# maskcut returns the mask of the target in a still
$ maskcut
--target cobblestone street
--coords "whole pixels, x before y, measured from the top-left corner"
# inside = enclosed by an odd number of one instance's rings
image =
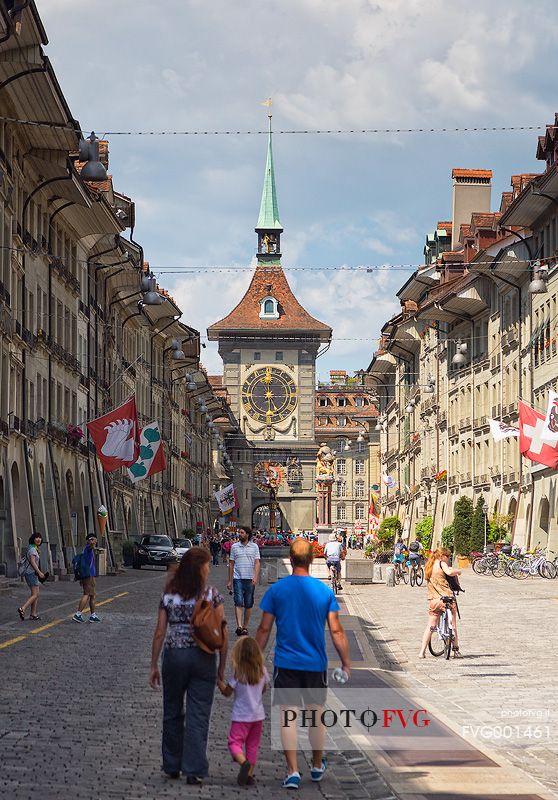
[[[520,582],[509,579],[479,576],[469,569],[464,572],[461,582],[465,590],[459,601],[461,616],[459,627],[462,659],[449,662],[431,657],[421,661],[417,656],[426,620],[426,589],[402,585],[391,588],[381,585],[348,587],[348,610],[363,619],[378,665],[396,677],[397,683],[439,709],[458,730],[472,736],[476,746],[490,748],[556,793],[558,789],[556,765],[558,754],[558,677],[556,648],[553,644],[558,616],[558,582],[535,579]],[[498,730],[506,725],[515,727],[512,738],[498,737]],[[516,736],[515,725],[520,727],[521,735]],[[538,727],[541,739],[533,735]],[[481,733],[482,725],[490,728]],[[552,729],[547,736],[546,725]]]
[[[99,579],[101,625],[77,625],[69,619],[77,604],[78,588],[73,582],[48,584],[41,593],[41,623],[19,622],[15,611],[26,591],[23,586],[0,600],[0,667],[2,678],[0,724],[1,759],[0,796],[16,800],[27,798],[134,798],[177,797],[192,789],[183,782],[165,783],[160,775],[161,693],[150,690],[147,684],[151,641],[159,596],[166,573],[148,569],[109,579]],[[322,785],[311,784],[307,773],[300,791],[302,796],[332,798],[393,798],[376,771],[361,754],[332,754],[332,767]],[[232,764],[226,745],[231,703],[216,692],[210,737],[210,777],[201,789],[194,789],[197,796],[211,798],[240,795],[247,790],[236,786],[236,767]],[[283,756],[270,750],[268,730],[263,737],[257,772],[259,786],[249,791],[258,796],[274,797],[285,796],[279,785],[284,775]],[[214,568],[212,580],[223,589],[225,581],[225,567]],[[225,591],[228,619],[232,619],[232,602]]]
[[[147,687],[150,644],[158,599],[165,573],[145,570],[100,580],[100,625],[77,625],[70,620],[78,596],[75,583],[48,583],[41,596],[41,623],[22,623],[13,616],[25,588],[14,588],[12,597],[2,596],[0,610],[0,655],[3,676],[0,733],[2,748],[2,796],[9,798],[127,798],[180,797],[186,790],[185,783],[165,783],[160,774],[161,694]],[[550,625],[556,602],[556,585],[541,581],[530,584],[491,581],[467,573],[462,608],[463,660],[447,663],[430,659],[419,665],[414,657],[424,622],[424,591],[401,586],[392,590],[382,585],[345,587],[341,616],[348,633],[354,667],[353,684],[396,686],[418,700],[422,698],[458,737],[464,724],[495,724],[507,709],[548,707],[556,692],[555,658],[541,637],[532,636],[517,650],[518,631],[529,630],[531,613]],[[332,767],[322,785],[303,781],[301,795],[330,799],[401,798],[408,800],[485,797],[550,798],[555,787],[556,743],[544,742],[516,749],[476,740],[473,747],[444,763],[434,753],[366,754],[358,750],[330,755]],[[216,694],[210,739],[211,776],[196,795],[209,798],[241,795],[226,745],[231,703]],[[269,727],[264,736],[258,770],[259,786],[251,791],[258,796],[285,796],[279,785],[285,771],[282,756],[270,749]],[[491,600],[510,611],[475,633],[475,620],[485,615]],[[221,565],[213,571],[213,579],[222,589],[226,578]],[[539,785],[507,763],[512,762],[540,781]],[[232,618],[231,600],[226,593],[227,615]],[[546,680],[534,677],[533,665]]]

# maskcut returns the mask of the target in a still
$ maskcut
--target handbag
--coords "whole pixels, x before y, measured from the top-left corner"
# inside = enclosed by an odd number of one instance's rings
[[[223,647],[225,640],[225,632],[226,620],[221,618],[221,616],[211,599],[211,591],[209,590],[204,596],[198,599],[195,605],[191,620],[193,631],[194,639],[199,648],[205,652],[212,654],[219,650]]]

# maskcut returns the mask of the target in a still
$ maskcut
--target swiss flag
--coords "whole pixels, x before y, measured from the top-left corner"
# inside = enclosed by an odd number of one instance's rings
[[[519,401],[520,445],[520,452],[532,461],[554,469],[558,469],[558,448],[543,441],[542,437],[546,428],[546,419],[545,415],[536,411],[522,401]]]
[[[95,446],[97,455],[105,471],[110,472],[124,466],[128,467],[136,461],[139,451],[139,429],[135,396],[134,396],[120,406],[106,414],[88,423],[87,427]]]

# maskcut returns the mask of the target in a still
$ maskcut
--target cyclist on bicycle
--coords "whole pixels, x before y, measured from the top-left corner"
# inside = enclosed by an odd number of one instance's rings
[[[430,556],[426,565],[425,573],[428,589],[428,622],[423,637],[419,654],[419,658],[425,658],[427,648],[433,633],[436,629],[439,617],[443,613],[445,606],[442,597],[456,597],[447,576],[461,576],[461,570],[450,566],[451,551],[446,548],[438,547]],[[457,628],[457,607],[454,599],[451,603],[452,617],[452,624],[454,636],[452,647],[455,657],[460,656]]]
[[[343,547],[342,542],[338,541],[337,535],[333,533],[329,535],[329,540],[325,546],[324,551],[326,562],[330,575],[332,569],[336,569],[338,582],[337,587],[340,591],[343,587],[339,583],[341,571],[341,559]]]
[[[418,538],[409,545],[409,558],[410,566],[418,567],[422,560],[424,548],[422,544]]]
[[[393,563],[397,564],[398,563],[402,564],[404,560],[407,550],[405,543],[403,541],[400,535],[398,539],[395,543],[394,548],[394,552]]]

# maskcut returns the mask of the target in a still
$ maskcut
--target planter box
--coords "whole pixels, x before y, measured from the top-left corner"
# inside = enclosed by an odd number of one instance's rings
[[[457,557],[458,567],[462,569],[469,567],[471,562],[470,561],[468,557],[460,556]]]

